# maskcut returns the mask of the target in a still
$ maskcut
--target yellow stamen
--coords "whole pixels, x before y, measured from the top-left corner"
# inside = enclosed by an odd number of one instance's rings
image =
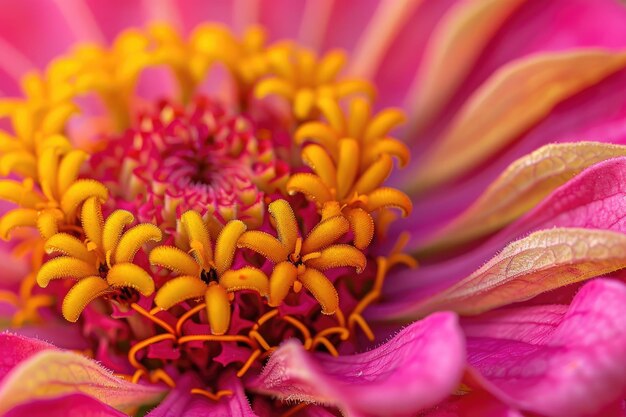
[[[7,240],[9,239],[9,235],[15,228],[24,227],[33,227],[37,225],[38,213],[36,210],[19,208],[7,212],[0,220],[0,238]]]
[[[332,315],[337,310],[339,303],[338,293],[333,285],[324,274],[317,270],[312,268],[307,268],[305,272],[297,277],[298,279],[304,286],[315,298],[319,303],[321,305],[323,314]]]
[[[352,193],[365,194],[369,194],[381,186],[391,173],[393,168],[393,162],[390,156],[385,154],[382,154],[379,159],[368,167],[367,169],[359,178],[352,189]]]
[[[110,214],[104,223],[102,234],[102,245],[105,253],[111,253],[118,245],[123,229],[134,221],[134,216],[129,212],[125,210],[116,210]]]
[[[319,344],[323,344],[331,355],[338,358],[339,354],[336,349],[329,340],[322,336],[317,335],[313,340],[312,347],[312,349],[315,349]]]
[[[62,220],[63,214],[58,210],[54,209],[52,210],[44,210],[40,212],[37,221],[37,227],[41,235],[44,239],[48,239],[59,231],[58,226]]]
[[[364,138],[365,142],[370,142],[374,140],[385,136],[394,128],[398,125],[404,123],[406,119],[403,112],[399,109],[388,108],[382,111],[374,117],[374,118],[369,124],[365,133]]]
[[[60,204],[62,210],[68,219],[72,219],[75,215],[76,210],[80,204],[91,197],[97,197],[102,203],[108,199],[108,190],[103,184],[97,181],[88,179],[82,179],[75,182],[67,189],[66,193],[62,196]]]
[[[119,263],[126,262],[132,262],[136,253],[143,245],[149,241],[160,241],[162,238],[162,232],[158,227],[152,224],[147,223],[137,225],[123,233],[115,250],[114,255],[115,262]]]
[[[133,375],[132,374],[131,382],[136,384],[137,383],[139,382],[142,376],[146,375],[146,371],[144,369],[140,368],[141,369],[137,369]]]
[[[350,224],[350,227],[354,236],[354,246],[362,251],[367,248],[373,239],[375,228],[374,222],[370,214],[360,208],[346,210],[346,216]]]
[[[352,246],[344,244],[336,244],[328,247],[322,250],[320,256],[314,259],[311,259],[307,264],[307,266],[321,270],[349,266],[355,268],[357,273],[361,273],[364,269],[367,261],[365,257],[361,251]]]
[[[227,270],[219,279],[219,284],[228,292],[243,290],[255,290],[262,296],[267,296],[269,293],[269,280],[265,273],[259,269],[252,267],[245,267],[238,270]]]
[[[63,256],[49,260],[39,269],[36,279],[39,286],[45,288],[51,280],[67,278],[81,279],[92,275],[97,276],[99,271],[91,264],[76,258],[68,257]]]
[[[278,263],[286,259],[289,254],[288,250],[281,242],[271,235],[265,232],[254,230],[256,231],[248,231],[242,234],[237,243],[238,247],[250,249],[259,253],[274,263]]]
[[[110,286],[117,288],[122,288],[126,287],[135,289],[145,296],[149,296],[154,292],[155,288],[152,278],[143,268],[131,263],[117,263],[111,267],[106,276],[106,280]]]
[[[308,350],[311,348],[312,342],[311,334],[307,327],[303,323],[296,319],[290,316],[284,315],[282,319],[297,328],[301,333],[304,339],[303,344],[304,348]]]
[[[87,306],[93,300],[112,291],[107,283],[103,279],[98,276],[90,276],[82,279],[71,288],[66,295],[63,301],[62,308],[62,314],[67,321],[76,322],[82,312]]]
[[[169,246],[159,246],[150,251],[149,259],[151,264],[160,266],[184,275],[193,276],[198,276],[200,273],[200,268],[194,258],[177,247]]]
[[[176,384],[174,380],[162,369],[156,369],[150,373],[150,381],[154,383],[161,381],[163,382],[171,388],[175,388]]]
[[[57,188],[60,195],[64,195],[72,184],[77,181],[80,170],[83,164],[88,159],[88,154],[80,150],[72,150],[65,155],[61,161],[58,171]]]
[[[224,288],[216,283],[212,282],[206,290],[205,297],[206,308],[208,320],[211,328],[211,333],[217,335],[223,335],[227,331],[230,324],[231,312],[230,302],[227,294]]]
[[[307,236],[303,243],[302,249],[303,253],[309,253],[318,251],[330,245],[336,241],[350,230],[350,224],[347,219],[341,216],[335,216],[322,221],[315,226]]]
[[[296,267],[290,262],[284,261],[276,264],[269,280],[269,300],[268,304],[273,307],[276,307],[280,305],[289,292],[295,281],[298,273]]]
[[[267,351],[271,350],[272,348],[262,336],[255,330],[251,330],[249,333],[249,337],[257,342],[261,345],[261,347]]]
[[[203,253],[193,253],[197,257],[201,257],[198,261],[199,264],[205,266],[213,260],[213,252],[209,232],[205,223],[199,213],[190,210],[182,214],[180,220],[189,242],[197,241],[202,245]]]
[[[57,233],[47,240],[44,247],[45,250],[48,254],[58,252],[70,257],[79,259],[87,263],[94,264],[95,260],[93,253],[89,252],[83,243],[78,239],[66,233]]]
[[[357,141],[354,139],[345,138],[340,140],[339,145],[339,158],[337,164],[337,200],[342,201],[352,187],[357,175],[359,167],[360,150]]]
[[[215,264],[218,275],[222,275],[225,271],[229,269],[232,264],[238,240],[245,231],[247,227],[243,222],[236,220],[228,222],[218,237],[216,242],[215,251]]]
[[[81,221],[82,227],[87,238],[95,247],[101,247],[102,243],[102,231],[104,223],[100,202],[97,198],[93,197],[86,200],[83,205],[81,212]]]
[[[298,237],[298,227],[294,213],[287,201],[280,199],[269,203],[268,210],[274,220],[276,229],[278,234],[278,238],[282,244],[286,247],[289,252],[293,252],[295,248]]]
[[[302,156],[303,162],[309,166],[320,178],[324,184],[330,188],[337,188],[337,172],[333,161],[331,157],[323,147],[317,144],[313,144],[305,147],[302,151]]]
[[[206,284],[196,276],[180,276],[167,281],[158,291],[155,297],[154,301],[156,305],[165,310],[185,300],[201,298],[204,295],[207,288]]]
[[[302,193],[306,195],[308,199],[316,203],[321,206],[328,201],[333,200],[333,195],[327,187],[318,176],[308,173],[298,173],[291,176],[288,181],[286,187],[287,190],[290,195],[294,195],[298,193]]]
[[[368,195],[368,200],[366,206],[366,210],[370,212],[381,208],[390,207],[400,208],[403,217],[408,216],[412,210],[412,201],[407,195],[400,191],[392,188],[385,187],[383,188],[379,188]]]

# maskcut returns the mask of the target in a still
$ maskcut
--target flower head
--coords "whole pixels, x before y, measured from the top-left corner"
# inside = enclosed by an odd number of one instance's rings
[[[235,1],[236,29],[207,19],[188,31],[176,24],[148,22],[108,38],[78,43],[37,72],[11,46],[11,32],[0,43],[0,89],[5,89],[4,72],[21,77],[20,99],[0,99],[0,181],[0,199],[9,202],[0,220],[0,236],[9,242],[0,257],[10,270],[0,283],[0,310],[17,334],[32,331],[60,347],[15,334],[0,334],[0,414],[21,415],[62,412],[138,415],[160,402],[148,416],[206,414],[255,416],[340,413],[351,416],[488,414],[486,410],[547,416],[600,415],[620,409],[626,382],[624,372],[626,291],[621,283],[604,279],[580,286],[582,281],[599,276],[615,276],[626,264],[624,189],[626,166],[621,125],[624,100],[613,95],[623,87],[624,53],[611,49],[626,43],[623,7],[606,2],[476,1],[468,2],[381,2],[371,9],[369,3],[306,1],[299,36],[278,36],[293,22],[273,11],[303,6],[298,2],[258,9]],[[89,31],[90,4],[57,2],[41,6],[62,13],[75,31]],[[164,2],[147,2],[142,6],[176,23],[176,9]],[[618,23],[569,22],[565,9],[575,16],[619,16]],[[522,30],[546,40],[506,43]],[[205,12],[183,4],[184,21]],[[368,15],[368,23],[345,30],[345,23]]]

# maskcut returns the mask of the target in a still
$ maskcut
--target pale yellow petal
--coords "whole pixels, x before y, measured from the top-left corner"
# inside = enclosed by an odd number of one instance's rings
[[[466,242],[480,237],[502,228],[531,209],[554,190],[588,167],[601,161],[620,156],[626,156],[626,146],[589,142],[579,142],[547,145],[513,162],[485,191],[471,206],[436,236],[421,248],[419,252],[427,252]]]
[[[596,84],[626,66],[626,54],[597,50],[579,50],[566,52],[538,54],[509,63],[500,69],[477,90],[464,105],[444,136],[436,141],[435,145],[422,160],[426,161],[418,167],[418,173],[409,185],[417,192],[454,179],[486,160],[547,116],[557,104],[579,92]]]

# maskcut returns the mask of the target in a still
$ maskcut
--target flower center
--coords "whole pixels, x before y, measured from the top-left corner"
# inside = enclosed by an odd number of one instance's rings
[[[133,381],[144,380],[175,385],[178,374],[195,372],[203,383],[191,392],[217,400],[228,393],[216,386],[220,373],[234,371],[243,379],[250,370],[257,372],[282,341],[297,337],[309,351],[324,351],[334,355],[359,345],[358,328],[372,341],[375,336],[361,313],[380,296],[386,273],[397,265],[414,266],[415,260],[401,253],[407,238],[402,235],[389,254],[372,252],[372,243],[383,236],[396,208],[405,216],[411,209],[411,200],[399,190],[383,186],[397,159],[400,165],[408,163],[409,149],[388,134],[404,117],[395,108],[372,113],[373,87],[366,81],[339,77],[346,56],[335,50],[318,59],[312,52],[293,44],[265,45],[263,34],[255,27],[239,40],[222,28],[202,26],[185,42],[173,30],[160,27],[147,33],[123,33],[110,50],[86,46],[52,64],[44,76],[26,78],[28,96],[11,116],[17,135],[1,165],[10,174],[22,179],[0,181],[0,197],[19,206],[1,219],[0,234],[6,238],[17,227],[30,227],[38,231],[33,248],[33,271],[16,304],[34,320],[41,319],[29,299],[32,292],[45,296],[41,305],[84,327],[83,332],[92,343],[96,358]],[[102,100],[118,133],[103,133],[91,152],[79,151],[68,136],[68,119],[78,106],[78,96],[93,92]],[[145,67],[166,63],[180,86],[180,95],[140,109],[131,107],[133,87]],[[224,64],[237,90],[230,100],[221,101],[195,93],[212,64]],[[68,286],[51,284],[67,278]],[[55,295],[64,301],[54,305]],[[41,289],[33,290],[35,280]]]

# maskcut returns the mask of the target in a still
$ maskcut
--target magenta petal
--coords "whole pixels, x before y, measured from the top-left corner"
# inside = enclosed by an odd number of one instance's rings
[[[560,187],[555,190],[536,207],[524,216],[502,230],[477,248],[449,261],[425,266],[416,270],[408,270],[389,276],[389,286],[384,287],[391,302],[386,306],[375,306],[367,311],[373,317],[390,315],[392,310],[400,310],[405,307],[416,303],[441,290],[454,284],[477,269],[509,243],[538,230],[560,227],[571,227],[600,229],[626,233],[626,201],[623,197],[626,192],[626,158],[622,157],[608,160],[591,166]]]
[[[78,416],[83,417],[125,417],[125,414],[111,407],[106,405],[91,397],[81,394],[72,394],[56,398],[37,400],[29,403],[18,405],[6,413],[3,417],[31,417],[35,416],[58,417]]]
[[[287,341],[273,355],[259,378],[253,384],[253,389],[286,399],[335,405],[347,414],[394,415],[410,414],[434,405],[441,401],[457,387],[463,371],[465,350],[464,341],[459,332],[456,316],[451,313],[437,313],[407,327],[382,346],[365,353],[335,358],[329,355],[307,353],[300,344],[294,341]]]
[[[21,362],[41,351],[48,349],[57,349],[56,347],[43,341],[3,332],[0,336],[0,380],[12,369]]]
[[[468,337],[468,361],[478,380],[494,395],[510,405],[548,416],[571,416],[590,415],[604,409],[623,397],[626,390],[626,376],[623,365],[626,360],[626,286],[616,281],[598,279],[584,286],[574,299],[566,313],[558,307],[526,307],[513,309],[466,320],[464,328]]]
[[[146,417],[169,417],[173,416],[188,417],[219,417],[226,416],[249,417],[256,417],[256,415],[252,410],[246,396],[240,379],[232,375],[227,375],[220,379],[220,389],[227,389],[232,391],[234,395],[227,397],[223,397],[218,403],[197,395],[190,394],[190,389],[198,385],[197,379],[191,375],[185,376],[178,382],[176,387],[159,406],[146,415]]]

